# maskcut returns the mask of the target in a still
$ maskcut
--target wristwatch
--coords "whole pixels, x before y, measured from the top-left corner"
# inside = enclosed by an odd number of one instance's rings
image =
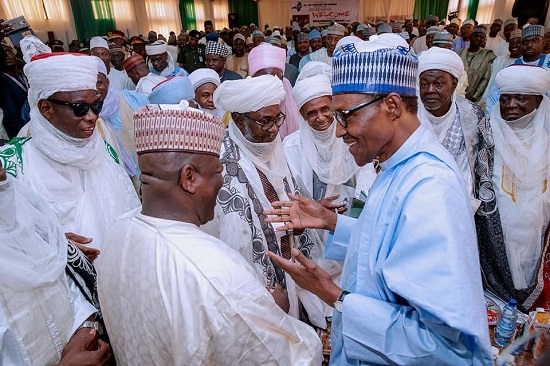
[[[85,328],[93,328],[97,331],[100,336],[103,335],[103,328],[101,324],[99,322],[95,321],[89,321],[87,320],[83,322],[78,329]]]
[[[351,292],[345,291],[344,290],[336,301],[333,306],[337,311],[341,313],[342,311],[343,303],[345,296],[346,296]]]

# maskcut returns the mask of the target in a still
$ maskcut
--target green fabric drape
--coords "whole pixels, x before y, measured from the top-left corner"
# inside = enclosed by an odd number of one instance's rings
[[[194,0],[179,0],[179,7],[182,26],[184,30],[191,30],[196,29],[196,17],[194,4]]]
[[[113,8],[111,0],[70,0],[70,2],[74,18],[77,33],[79,40],[87,39],[98,35],[102,36],[106,35],[108,31],[115,29],[115,21],[113,17]]]
[[[422,20],[426,19],[430,15],[437,15],[441,19],[445,19],[447,16],[447,12],[449,0],[416,0],[415,3],[413,15],[415,19]]]
[[[476,17],[479,4],[479,0],[470,0],[469,3],[467,17],[469,19],[475,19]]]
[[[238,26],[244,25],[248,25],[251,23],[258,25],[258,10],[257,3],[251,0],[228,0],[228,8],[230,13],[236,13]]]

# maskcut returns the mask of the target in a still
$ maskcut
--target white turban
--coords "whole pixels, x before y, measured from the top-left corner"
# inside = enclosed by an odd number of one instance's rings
[[[310,77],[314,75],[322,74],[329,78],[330,81],[332,81],[332,67],[324,62],[314,61],[310,61],[304,65],[298,76],[296,82],[303,80]]]
[[[29,35],[24,37],[20,42],[21,51],[23,55],[23,59],[26,64],[30,63],[33,57],[41,54],[48,53],[52,53],[51,48],[46,45],[35,36],[33,35]]]
[[[97,36],[96,37],[92,37],[90,40],[90,49],[97,48],[95,47],[109,49],[108,43],[104,38]]]
[[[419,57],[418,75],[429,70],[439,70],[444,71],[450,74],[454,77],[458,79],[464,74],[464,65],[462,60],[458,54],[454,51],[438,47],[432,47],[422,53]]]
[[[105,64],[100,58],[95,56],[90,56],[97,60],[98,66],[98,73],[103,73],[106,77],[108,74]]]
[[[516,94],[539,95],[545,95],[550,89],[550,71],[545,68],[537,66],[518,64],[513,64],[513,65],[506,67],[497,74],[495,81],[500,94]]]
[[[207,83],[212,83],[216,85],[217,88],[220,84],[220,80],[219,76],[217,72],[211,69],[207,68],[201,68],[192,72],[189,76],[189,80],[191,81],[194,92],[201,86]]]
[[[168,50],[168,45],[165,41],[161,40],[157,40],[149,45],[146,45],[145,47],[147,55],[151,56],[156,55],[165,54]]]
[[[223,82],[214,93],[213,100],[216,107],[228,112],[246,113],[256,111],[268,106],[275,105],[279,105],[285,97],[285,93],[282,81],[277,76],[269,75],[261,75],[263,76]]]
[[[324,96],[332,96],[332,90],[331,83],[327,76],[321,74],[317,74],[319,75],[314,75],[301,80],[296,83],[292,91],[293,96],[299,110],[303,105],[312,100]]]
[[[97,77],[98,71],[98,63],[94,57],[83,55],[50,53],[39,55],[34,57],[31,62],[25,65],[24,72],[27,77],[29,85],[28,98],[29,104],[32,109],[39,100],[49,98],[53,93],[65,91],[96,90]]]

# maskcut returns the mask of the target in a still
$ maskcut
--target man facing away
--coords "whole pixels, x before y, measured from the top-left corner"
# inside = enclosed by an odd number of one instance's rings
[[[362,166],[378,157],[382,169],[372,186],[363,211],[357,220],[339,215],[304,197],[292,196],[297,202],[278,202],[275,207],[286,206],[265,213],[282,215],[268,220],[289,222],[281,230],[315,227],[335,230],[333,241],[324,253],[345,261],[340,286],[336,285],[319,267],[293,249],[292,253],[298,264],[271,254],[271,259],[293,276],[300,286],[314,292],[327,303],[334,306],[331,339],[331,365],[401,364],[405,365],[492,365],[485,304],[482,290],[474,222],[460,172],[453,159],[418,120],[416,92],[417,59],[406,52],[406,42],[396,34],[380,35],[375,41],[351,43],[336,49],[333,70],[333,105],[337,122],[337,135],[345,140],[357,164]],[[383,66],[391,60],[394,67],[390,72]]]
[[[108,329],[112,329],[111,339],[114,349],[118,349],[117,362],[124,365],[136,365],[144,362],[161,365],[228,365],[247,364],[314,365],[320,363],[320,342],[312,328],[285,314],[275,303],[242,256],[217,239],[200,231],[199,226],[213,219],[217,192],[222,185],[222,166],[219,160],[219,153],[225,127],[217,118],[191,108],[183,110],[177,105],[162,109],[160,105],[148,105],[135,113],[136,139],[142,182],[143,206],[118,220],[107,236],[115,243],[105,254],[105,270],[100,274],[99,287]]]

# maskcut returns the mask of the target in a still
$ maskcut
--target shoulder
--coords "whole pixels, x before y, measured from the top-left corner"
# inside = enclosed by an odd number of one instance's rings
[[[300,136],[299,134],[299,130],[298,130],[285,137],[285,138],[283,142],[283,146],[286,148],[296,147],[297,146],[301,146]]]
[[[31,140],[31,137],[16,137],[10,141],[0,148],[0,161],[5,171],[13,177],[17,177],[18,173],[23,170],[23,147],[27,142]]]

